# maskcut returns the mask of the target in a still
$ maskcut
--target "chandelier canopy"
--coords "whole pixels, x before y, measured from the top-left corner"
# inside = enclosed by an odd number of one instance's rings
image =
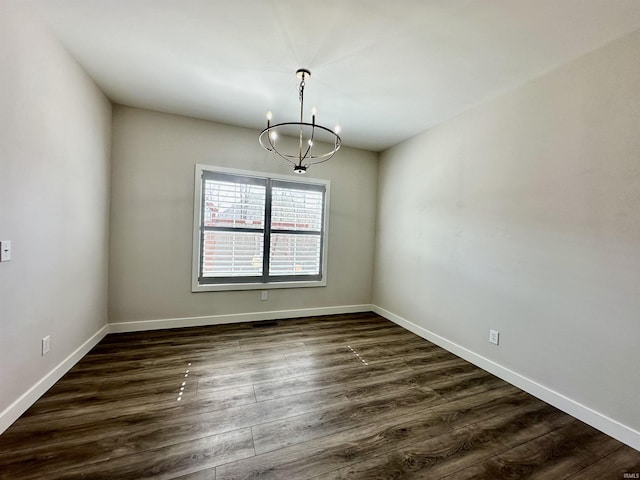
[[[339,135],[339,126],[332,130],[316,123],[316,108],[312,108],[311,123],[304,122],[304,95],[305,81],[312,75],[308,69],[298,69],[296,74],[300,82],[299,86],[300,118],[298,122],[285,122],[271,125],[272,115],[271,111],[267,113],[267,127],[259,134],[259,141],[263,148],[272,153],[275,159],[282,159],[293,165],[294,173],[305,174],[309,165],[325,162],[335,155],[341,146],[341,139]],[[284,145],[278,145],[278,137],[291,136],[297,139],[297,146]],[[320,146],[315,145],[320,142]],[[289,146],[290,150],[285,150]]]

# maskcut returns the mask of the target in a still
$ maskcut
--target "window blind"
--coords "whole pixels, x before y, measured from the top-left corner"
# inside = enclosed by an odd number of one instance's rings
[[[205,171],[202,176],[200,235],[200,265],[198,281],[204,284],[227,283],[263,283],[293,281],[318,280],[322,278],[325,194],[325,185],[308,184],[264,178]]]
[[[324,191],[296,185],[275,182],[272,187],[270,265],[270,276],[320,275],[321,249],[324,199]]]

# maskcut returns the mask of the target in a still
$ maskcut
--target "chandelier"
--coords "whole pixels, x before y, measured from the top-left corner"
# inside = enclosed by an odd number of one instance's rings
[[[299,122],[285,122],[271,125],[272,115],[271,111],[267,113],[267,127],[259,134],[259,141],[262,147],[273,154],[274,158],[284,160],[293,165],[294,172],[298,174],[305,174],[309,165],[325,162],[335,155],[341,146],[341,139],[339,135],[339,126],[332,130],[316,123],[316,108],[312,108],[311,123],[303,122],[304,110],[304,95],[305,81],[312,74],[306,69],[297,69],[296,76],[300,81],[299,86],[300,118]],[[278,145],[278,138],[283,136],[291,136],[297,139],[297,143],[287,151],[285,145]]]

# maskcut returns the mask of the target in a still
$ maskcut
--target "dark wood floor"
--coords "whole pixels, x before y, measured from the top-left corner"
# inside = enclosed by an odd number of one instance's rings
[[[228,480],[235,479],[520,479],[623,479],[625,473],[640,473],[640,452],[622,444],[474,366],[372,313],[266,322],[109,335],[0,437],[0,479],[127,479],[164,478]]]

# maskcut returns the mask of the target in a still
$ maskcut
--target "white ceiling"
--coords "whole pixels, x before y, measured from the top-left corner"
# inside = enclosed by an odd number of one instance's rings
[[[344,145],[380,151],[621,36],[640,28],[640,0],[315,0],[34,0],[35,6],[64,44],[113,102],[258,129],[264,128],[265,112],[272,109],[275,121],[294,121],[299,111],[295,70],[304,66],[313,72],[305,92],[305,106],[318,106],[318,122],[327,126],[341,125]]]

